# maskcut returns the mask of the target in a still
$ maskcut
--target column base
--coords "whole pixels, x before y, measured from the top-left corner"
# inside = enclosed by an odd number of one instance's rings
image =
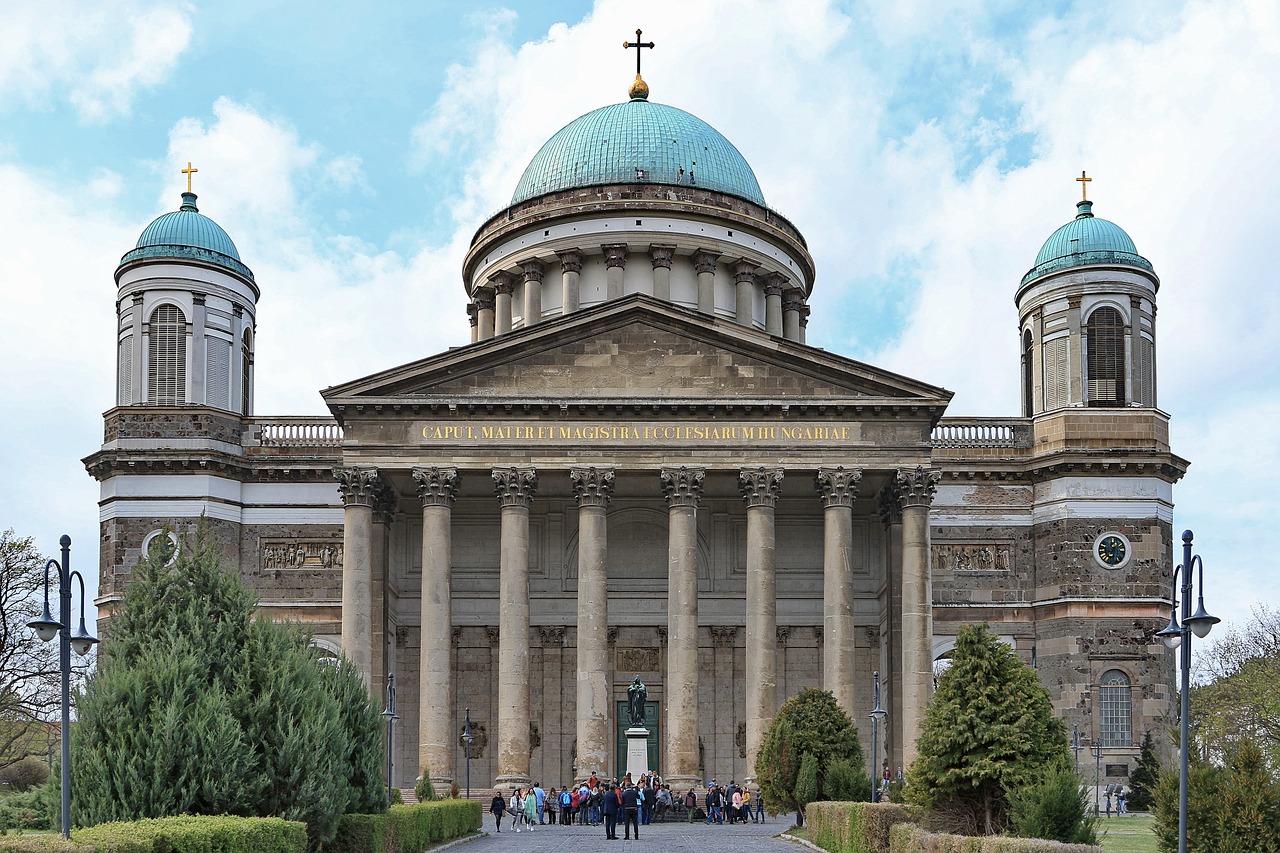
[[[677,791],[682,795],[691,788],[698,789],[700,801],[703,793],[703,781],[700,776],[678,775],[664,777],[664,781],[668,783],[671,787],[674,796]]]
[[[493,785],[494,789],[513,791],[517,789],[524,789],[532,786],[532,782],[530,777],[521,775],[500,775],[495,780]]]

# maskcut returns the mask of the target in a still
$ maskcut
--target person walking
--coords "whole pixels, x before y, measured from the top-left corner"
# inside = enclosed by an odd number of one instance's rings
[[[624,816],[624,840],[630,840],[632,831],[634,828],[635,840],[639,840],[639,828],[638,815],[640,803],[639,792],[634,786],[628,786],[622,793],[621,803]]]
[[[522,790],[517,788],[513,793],[508,804],[508,811],[512,814],[513,820],[512,826],[518,834],[520,830],[519,824],[523,816],[523,811],[524,799]]]
[[[690,788],[684,798],[684,802],[687,816],[687,823],[693,823],[697,807],[697,796],[695,788]]]
[[[538,821],[538,809],[537,798],[533,788],[527,792],[524,801],[524,816],[528,829],[532,832]]]
[[[742,792],[741,822],[745,824],[750,816],[754,822],[754,817],[752,813],[751,794],[749,789],[743,788]]]
[[[602,795],[601,808],[607,840],[617,840],[616,827],[618,812],[621,807],[618,790],[610,783],[606,783]]]
[[[496,793],[491,801],[490,812],[494,815],[496,832],[500,833],[502,820],[506,809],[506,804],[503,797],[500,793]]]
[[[548,793],[546,798],[545,805],[547,816],[547,822],[551,825],[556,825],[558,820],[559,798],[557,788],[553,787]]]
[[[765,822],[765,814],[762,791],[756,793],[754,800],[755,802],[755,814],[761,824]]]

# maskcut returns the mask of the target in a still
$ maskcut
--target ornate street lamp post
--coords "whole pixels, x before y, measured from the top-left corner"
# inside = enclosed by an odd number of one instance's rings
[[[1188,782],[1189,764],[1189,685],[1191,662],[1191,637],[1205,638],[1219,619],[1207,613],[1204,607],[1204,589],[1203,564],[1199,555],[1193,555],[1193,531],[1187,530],[1182,533],[1183,561],[1174,571],[1170,624],[1157,634],[1169,649],[1181,649],[1180,740],[1179,841],[1179,853],[1187,853]],[[1190,611],[1190,603],[1193,590],[1193,571],[1199,567],[1199,589],[1197,610],[1193,615]],[[1182,624],[1178,623],[1177,612],[1180,600],[1182,611]],[[1178,577],[1182,578],[1181,599],[1178,598]]]
[[[1100,761],[1102,753],[1102,746],[1099,738],[1090,749],[1095,757],[1095,817],[1100,816],[1100,800],[1101,796],[1100,791]]]
[[[393,787],[394,763],[394,742],[393,723],[399,718],[395,710],[395,694],[394,673],[388,673],[387,680],[387,706],[382,715],[387,721],[387,786],[389,800],[391,796],[391,791]]]
[[[1078,723],[1073,725],[1072,743],[1071,747],[1073,752],[1076,772],[1079,773],[1079,755],[1083,747],[1082,747]]]
[[[872,721],[873,735],[872,760],[872,785],[871,802],[878,802],[880,794],[879,789],[879,745],[878,741],[879,725],[885,718],[888,712],[881,707],[880,696],[880,686],[879,671],[874,671],[873,676],[873,696],[874,706],[869,715]]]
[[[467,799],[469,800],[471,795],[470,778],[470,766],[472,745],[475,739],[475,736],[472,731],[469,709],[468,707],[465,714],[463,732],[463,739],[465,748],[466,766],[466,781]]]
[[[70,721],[70,678],[71,674],[70,653],[73,648],[81,656],[86,655],[99,640],[87,631],[85,619],[85,591],[82,574],[69,569],[71,537],[64,535],[59,540],[61,548],[61,561],[49,560],[45,566],[44,604],[42,617],[28,623],[42,641],[48,642],[58,636],[61,683],[61,829],[63,837],[69,839],[71,822]],[[81,595],[79,625],[74,634],[69,633],[71,613],[71,582],[73,578],[79,582]],[[54,621],[49,606],[49,574],[52,569],[57,571],[60,598],[59,619]]]

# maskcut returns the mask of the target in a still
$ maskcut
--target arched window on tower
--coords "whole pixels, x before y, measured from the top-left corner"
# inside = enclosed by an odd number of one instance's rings
[[[1103,747],[1129,747],[1133,746],[1131,684],[1129,677],[1122,671],[1114,669],[1106,672],[1101,676],[1099,690],[1101,743]]]
[[[1033,336],[1029,329],[1024,331],[1023,340],[1023,405],[1025,417],[1031,417],[1034,413],[1033,350]]]
[[[245,329],[242,340],[242,365],[241,388],[242,392],[241,407],[241,413],[246,416],[250,415],[252,360],[252,329]]]
[[[1126,374],[1125,357],[1124,320],[1119,311],[1111,307],[1100,307],[1090,315],[1087,324],[1087,356],[1088,406],[1123,406],[1125,402],[1125,378]]]
[[[182,311],[175,305],[161,305],[154,310],[150,318],[148,348],[148,403],[154,405],[176,405],[185,403],[186,367],[186,322]]]

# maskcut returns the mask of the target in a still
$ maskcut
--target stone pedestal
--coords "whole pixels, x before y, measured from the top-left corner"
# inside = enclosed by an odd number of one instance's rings
[[[649,772],[647,740],[650,732],[642,727],[631,727],[626,730],[625,735],[627,739],[628,752],[626,766],[626,772],[631,775],[632,781],[638,781],[641,775]]]

